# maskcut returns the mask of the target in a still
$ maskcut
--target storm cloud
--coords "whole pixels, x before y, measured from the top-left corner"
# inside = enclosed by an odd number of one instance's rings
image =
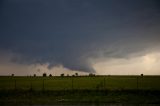
[[[58,65],[62,65],[66,68],[73,70],[88,72],[95,72],[95,71],[91,64],[91,59],[104,58],[128,58],[132,56],[142,55],[150,51],[158,51],[160,46],[160,4],[159,0],[0,0],[0,51],[4,51],[16,55],[11,58],[11,62],[17,62],[23,64],[38,64],[36,63],[44,64],[49,63],[48,69]]]

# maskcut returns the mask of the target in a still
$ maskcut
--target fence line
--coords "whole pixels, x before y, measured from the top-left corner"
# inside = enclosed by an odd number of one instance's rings
[[[139,78],[137,76],[137,89],[139,89],[139,83],[138,85],[139,81],[138,82]]]
[[[30,83],[30,90],[33,90],[32,85],[32,80]]]
[[[43,85],[42,90],[44,91],[45,90],[44,83],[44,78],[43,81]]]
[[[21,89],[26,89],[35,90],[39,90],[39,89],[44,91],[48,89],[53,90],[68,89],[72,90],[77,89],[115,89],[160,89],[160,86],[158,86],[158,81],[159,81],[156,76],[155,78],[152,77],[142,77],[138,76],[130,78],[131,77],[112,77],[108,76],[110,77],[104,77],[100,78],[96,77],[85,78],[73,77],[60,77],[56,79],[48,78],[38,78],[33,80],[31,77],[31,81],[28,77],[28,79],[24,79],[24,81],[23,83],[23,79],[17,78],[12,79],[12,81],[9,81],[3,84],[0,84],[1,87],[2,85],[1,89],[16,89],[14,90]],[[152,79],[147,79],[150,78]],[[159,78],[160,80],[160,77]]]
[[[15,91],[17,88],[17,84],[15,79]]]
[[[72,80],[72,91],[74,88],[73,81],[73,77],[71,78]]]

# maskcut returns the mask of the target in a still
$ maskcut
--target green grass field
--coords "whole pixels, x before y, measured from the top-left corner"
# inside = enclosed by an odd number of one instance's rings
[[[26,90],[30,89],[37,90],[70,90],[74,89],[81,90],[85,89],[92,90],[99,90],[103,89],[114,90],[132,90],[136,89],[145,90],[160,90],[160,76],[142,76],[144,77],[136,76],[103,76],[89,77],[85,76],[87,77],[0,77],[0,90],[8,90],[19,89]]]
[[[160,76],[142,76],[144,77],[136,76],[102,76],[88,77],[90,76],[82,77],[10,77],[2,77],[1,75],[0,80],[0,105],[2,104],[11,105],[24,104],[22,105],[33,104],[35,105],[40,104],[49,104],[70,103],[68,104],[77,103],[107,103],[134,104],[160,104]]]

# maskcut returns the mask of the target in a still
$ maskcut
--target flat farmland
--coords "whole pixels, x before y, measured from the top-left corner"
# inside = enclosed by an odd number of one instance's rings
[[[15,89],[26,90],[30,89],[39,91],[40,90],[73,90],[71,89],[78,90],[138,90],[136,89],[143,90],[160,90],[160,76],[142,76],[144,77],[138,76],[92,76],[94,77],[86,76],[68,77],[25,77],[21,77],[1,76],[0,79],[0,90],[13,90]]]

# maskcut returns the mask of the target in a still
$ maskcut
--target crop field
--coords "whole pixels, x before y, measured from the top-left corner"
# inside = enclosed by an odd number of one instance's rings
[[[138,90],[136,89],[145,90],[160,90],[160,76],[142,76],[144,77],[138,76],[97,76],[91,77],[87,76],[79,77],[81,76],[73,77],[21,77],[1,76],[0,79],[0,90],[8,90],[19,89],[26,90],[30,89],[39,91],[40,90],[73,90],[71,89],[81,90],[85,89],[90,90],[102,90],[106,89],[111,90]]]

